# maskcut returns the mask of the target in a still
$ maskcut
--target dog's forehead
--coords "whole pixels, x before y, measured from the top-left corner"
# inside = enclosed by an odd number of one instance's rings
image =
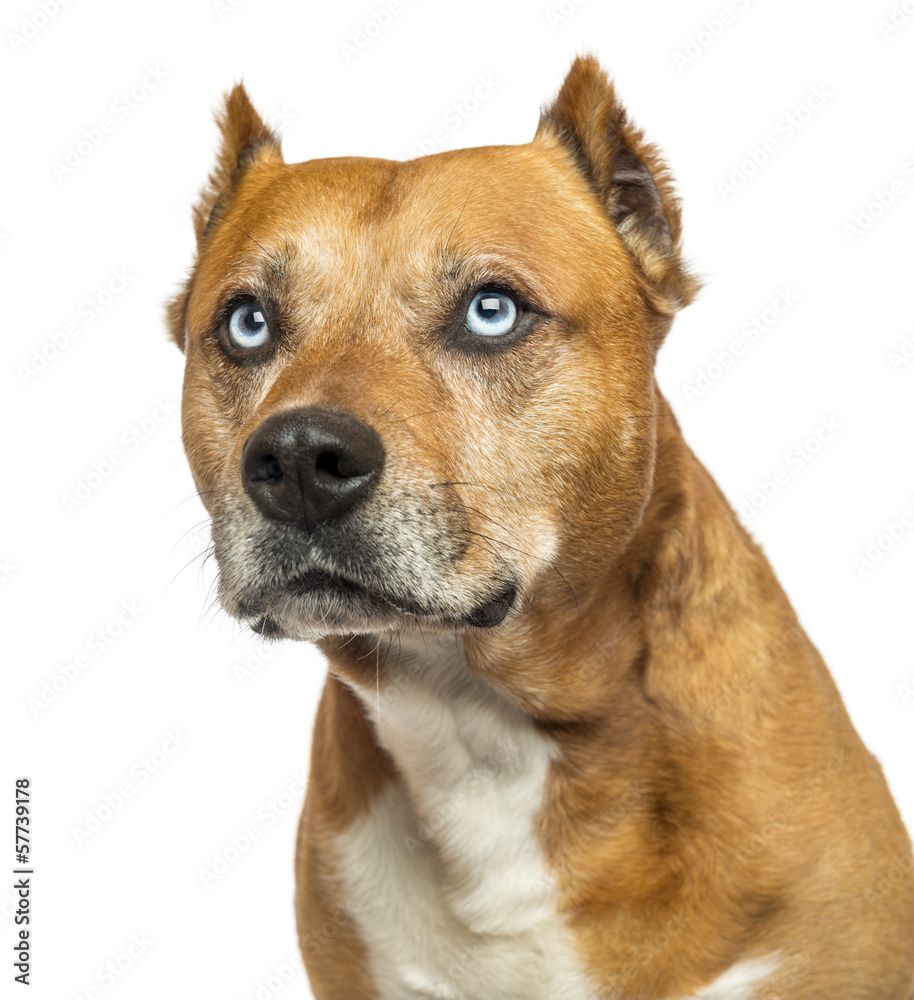
[[[458,270],[468,281],[499,278],[538,290],[547,309],[550,290],[563,296],[592,294],[595,266],[618,271],[617,278],[626,278],[626,255],[593,193],[562,149],[544,142],[524,145],[469,148],[406,161],[348,157],[274,165],[247,176],[224,216],[229,225],[217,225],[201,270],[204,282],[214,293],[240,283],[259,284],[265,271],[280,272],[316,301],[329,292],[339,295],[341,278],[346,277],[351,299],[409,295],[413,286],[429,286]]]

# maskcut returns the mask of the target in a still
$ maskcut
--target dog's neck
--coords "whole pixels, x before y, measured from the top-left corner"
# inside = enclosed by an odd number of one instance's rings
[[[762,616],[778,624],[788,648],[804,642],[791,608],[764,557],[740,525],[716,485],[685,444],[673,417],[660,420],[653,491],[640,526],[620,561],[601,565],[598,554],[575,561],[565,556],[561,573],[545,573],[513,626],[490,634],[393,637],[358,636],[354,640],[321,642],[335,674],[359,693],[361,738],[389,752],[392,762],[372,765],[407,777],[433,765],[433,739],[449,727],[478,765],[497,753],[502,734],[517,726],[560,738],[564,755],[576,755],[584,767],[598,746],[601,760],[613,759],[620,790],[638,785],[646,762],[666,744],[669,719],[688,720],[697,741],[713,729],[743,739],[751,699],[733,700],[734,685],[746,685],[746,672],[761,664],[749,683],[756,692],[769,682],[751,624]],[[351,697],[340,691],[334,697],[347,705]],[[496,714],[506,725],[494,726]]]

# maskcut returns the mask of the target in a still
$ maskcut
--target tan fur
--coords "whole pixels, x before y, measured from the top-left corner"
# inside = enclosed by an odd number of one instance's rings
[[[467,582],[493,576],[504,552],[528,575],[518,608],[495,630],[463,629],[468,667],[532,716],[560,747],[536,826],[582,961],[603,996],[656,1000],[689,996],[744,957],[778,954],[779,970],[756,995],[764,1000],[905,1000],[914,984],[914,882],[909,841],[878,764],[858,739],[827,670],[760,551],[684,441],[653,376],[654,357],[676,311],[698,288],[681,257],[679,207],[663,160],[631,124],[595,60],[578,58],[530,145],[452,151],[406,163],[345,157],[290,165],[240,87],[226,100],[219,163],[194,217],[199,251],[192,275],[168,311],[172,337],[188,354],[183,413],[185,446],[198,487],[219,528],[234,510],[250,509],[238,473],[242,445],[261,421],[287,407],[326,403],[376,426],[413,492],[426,498],[430,521],[469,541],[453,572]],[[339,892],[331,835],[348,827],[397,774],[347,684],[378,685],[379,699],[397,688],[396,645],[391,636],[331,635],[320,640],[332,668],[318,714],[296,866],[299,933],[316,998],[375,998],[369,964]],[[509,279],[551,316],[512,353],[473,361],[443,352],[435,335],[443,315],[441,290],[454,279]],[[288,345],[260,371],[233,367],[210,335],[224,301],[238,288],[277,296],[290,336]],[[537,546],[554,536],[558,553],[540,566]]]

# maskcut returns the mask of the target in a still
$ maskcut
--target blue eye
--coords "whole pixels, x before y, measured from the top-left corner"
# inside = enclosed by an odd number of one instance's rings
[[[483,290],[475,295],[468,309],[465,320],[466,327],[471,332],[482,336],[497,337],[510,332],[516,325],[518,312],[516,303],[510,296],[502,292],[493,290]]]
[[[269,330],[264,313],[256,303],[248,302],[240,305],[233,311],[229,319],[228,328],[229,335],[234,345],[243,350],[253,349],[262,346],[269,338]]]

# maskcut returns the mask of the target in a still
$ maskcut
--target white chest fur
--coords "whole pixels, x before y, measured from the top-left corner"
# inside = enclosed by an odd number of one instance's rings
[[[525,716],[467,670],[460,643],[451,637],[445,640],[404,639],[399,661],[380,695],[380,719],[374,690],[358,691],[382,743],[395,759],[403,780],[390,785],[377,797],[370,812],[338,838],[336,845],[347,904],[368,947],[374,979],[384,1000],[524,1000],[548,996],[554,1000],[581,1000],[592,992],[571,948],[563,921],[556,913],[551,883],[533,827],[554,749]],[[389,656],[391,666],[397,658],[396,649]]]

